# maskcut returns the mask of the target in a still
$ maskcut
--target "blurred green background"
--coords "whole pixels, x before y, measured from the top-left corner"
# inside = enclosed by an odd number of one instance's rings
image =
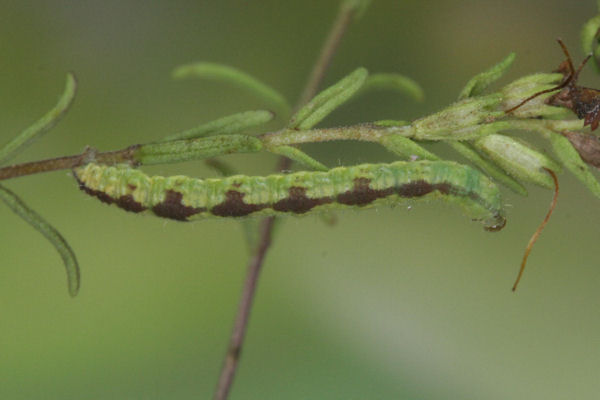
[[[488,233],[450,207],[436,204],[340,213],[338,225],[329,228],[316,217],[289,218],[281,225],[265,266],[232,399],[593,399],[600,393],[600,270],[598,266],[598,201],[567,173],[562,175],[559,207],[532,254],[518,293],[509,292],[527,242],[548,208],[552,192],[531,187],[527,199],[505,192],[510,221],[501,233]],[[68,297],[63,267],[52,246],[4,206],[0,210],[0,399],[209,399],[217,379],[245,273],[247,252],[241,227],[236,221],[208,221],[186,224],[125,213],[81,194],[67,171],[23,178],[6,183],[63,233],[77,253],[82,270],[82,288],[77,299]],[[15,161],[25,161],[80,152],[88,144],[105,151],[155,139],[231,113],[265,106],[246,93],[214,82],[170,80],[173,67],[196,60],[222,62],[248,71],[296,100],[337,9],[339,1],[90,1],[0,1],[0,140],[7,141],[53,106],[68,70],[76,71],[81,87],[73,109],[56,128]],[[356,99],[324,120],[322,127],[388,118],[412,119],[450,104],[468,79],[516,50],[518,59],[502,83],[531,72],[553,70],[564,57],[554,39],[562,36],[577,62],[582,58],[578,36],[582,23],[597,13],[594,1],[416,1],[378,0],[348,33],[327,77],[328,84],[361,65],[374,72],[402,72],[422,83],[428,98],[418,105],[397,94],[378,92]],[[349,142],[306,146],[307,151],[329,166],[394,159],[377,146]],[[244,174],[266,174],[273,169],[276,157],[261,155],[227,157]],[[151,173],[211,176],[212,172],[198,162],[146,169]],[[585,69],[582,84],[600,87],[592,68]],[[433,149],[459,160],[441,145]]]

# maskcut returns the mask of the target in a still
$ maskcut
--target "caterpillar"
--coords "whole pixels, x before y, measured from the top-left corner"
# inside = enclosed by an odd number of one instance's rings
[[[457,205],[468,216],[474,220],[482,221],[486,230],[497,231],[504,227],[506,220],[498,187],[486,176],[470,167],[449,161],[419,161],[409,162],[400,161],[387,164],[368,164],[335,168],[322,172],[304,171],[287,174],[277,174],[266,176],[250,176],[238,175],[217,179],[198,179],[185,176],[149,176],[139,170],[123,165],[109,166],[92,163],[74,169],[73,172],[81,190],[105,203],[114,204],[125,210],[138,213],[149,212],[157,216],[182,221],[213,217],[241,217],[261,215],[302,215],[337,208],[365,208],[382,205],[395,205],[417,200],[443,199]]]

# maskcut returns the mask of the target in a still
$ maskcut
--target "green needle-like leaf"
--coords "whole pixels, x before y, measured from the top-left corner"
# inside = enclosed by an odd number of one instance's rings
[[[282,145],[284,146],[273,147],[268,150],[273,153],[284,156],[305,166],[311,169],[319,171],[327,171],[330,169],[328,167],[311,157],[297,148],[292,146]]]
[[[261,141],[255,137],[244,135],[235,134],[231,135],[210,136],[205,138],[172,141],[161,143],[154,143],[142,145],[136,150],[133,157],[140,164],[145,165],[180,162],[214,157],[234,153],[248,153],[260,151],[263,147]]]
[[[0,164],[4,163],[19,152],[23,150],[35,140],[55,126],[65,114],[73,102],[76,93],[77,83],[73,73],[67,74],[66,84],[63,93],[55,107],[48,112],[41,118],[32,125],[26,129],[0,149]]]
[[[362,94],[372,90],[384,89],[385,90],[393,90],[409,96],[416,101],[423,101],[424,97],[424,92],[417,82],[407,77],[400,74],[388,73],[378,73],[376,74],[369,75],[364,84],[361,88],[358,94]]]
[[[22,218],[47,238],[54,246],[60,255],[62,259],[66,269],[69,294],[73,297],[77,295],[80,285],[80,273],[77,261],[73,251],[61,234],[38,214],[27,206],[18,196],[0,184],[0,199],[15,213]]]
[[[388,150],[404,159],[411,159],[415,157],[420,160],[439,160],[439,157],[425,149],[412,140],[402,136],[396,135],[389,135],[382,137],[378,142]]]
[[[598,32],[600,28],[600,15],[597,15],[586,22],[583,27],[581,33],[581,38],[582,46],[584,53],[593,55],[594,64],[598,72],[600,65],[600,44],[599,39]]]
[[[335,84],[324,90],[317,95],[293,116],[288,127],[293,129],[306,130],[311,128],[318,123],[338,107],[353,96],[364,84],[368,74],[366,68],[359,68],[345,77]]]
[[[459,100],[470,97],[479,95],[491,84],[497,80],[506,72],[513,62],[516,56],[516,53],[510,53],[504,60],[485,71],[472,78],[464,87],[459,96]]]
[[[498,134],[491,134],[475,141],[474,146],[507,172],[514,177],[521,180],[531,182],[550,189],[554,187],[553,181],[550,177],[542,168],[546,168],[556,172],[561,172],[561,166],[552,159],[527,145],[525,143],[514,138]]]
[[[173,77],[177,79],[181,78],[196,77],[211,80],[227,82],[241,88],[248,90],[271,105],[282,115],[289,115],[290,106],[287,101],[279,92],[247,73],[235,68],[226,65],[204,62],[199,62],[180,66],[173,71]]]
[[[600,15],[596,15],[585,23],[582,28],[581,35],[581,40],[583,52],[587,54],[593,53],[594,49],[598,44],[598,38],[597,33],[600,26]]]
[[[217,158],[211,158],[205,160],[205,164],[211,168],[215,171],[220,175],[225,177],[237,174],[237,171],[233,167],[221,160]]]
[[[528,193],[525,187],[508,175],[500,168],[490,161],[480,156],[476,151],[472,149],[468,143],[455,141],[446,141],[447,144],[464,157],[475,165],[475,166],[498,182],[504,185],[513,191],[523,196],[527,196]]]
[[[592,193],[598,197],[600,197],[600,184],[585,162],[581,158],[577,151],[566,137],[552,131],[548,130],[547,135],[550,141],[555,154],[566,168],[576,176]]]
[[[227,135],[241,132],[249,128],[262,125],[270,121],[274,118],[275,114],[269,111],[263,110],[256,110],[239,113],[231,115],[209,122],[194,128],[165,137],[162,141],[164,142],[168,141],[197,138],[218,135]]]

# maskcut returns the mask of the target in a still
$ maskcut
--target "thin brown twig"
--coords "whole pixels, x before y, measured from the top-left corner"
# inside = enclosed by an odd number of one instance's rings
[[[214,398],[216,400],[226,400],[229,394],[239,362],[255,291],[263,263],[271,243],[271,236],[275,220],[274,217],[269,217],[260,222],[260,237],[256,252],[247,265],[247,273],[229,345],[222,368]],[[355,13],[355,8],[342,6],[322,48],[318,59],[315,64],[302,94],[295,109],[299,108],[310,100],[316,94],[334,55]],[[285,157],[281,157],[278,163],[278,169],[283,171],[290,168],[291,160]]]
[[[136,163],[133,156],[140,145],[133,145],[121,150],[105,152],[100,153],[93,149],[89,148],[80,154],[30,162],[21,164],[17,164],[0,168],[0,181],[39,173],[48,172],[66,169],[72,169],[92,161],[107,165],[111,165],[123,163],[128,163],[133,165]]]
[[[555,189],[552,201],[548,211],[544,219],[538,227],[530,239],[526,248],[522,261],[518,275],[516,279],[512,288],[512,291],[515,292],[519,283],[521,279],[530,253],[535,243],[538,239],[545,227],[551,216],[553,212],[556,207],[559,193],[559,185],[557,177],[555,173],[551,169],[544,168],[548,174],[552,177],[554,183]]]
[[[267,218],[261,223],[260,230],[260,243],[255,253],[248,263],[246,277],[239,305],[238,315],[234,325],[230,342],[224,362],[223,367],[223,371],[220,376],[214,399],[226,399],[231,388],[239,360],[243,342],[248,324],[248,320],[260,271],[265,257],[271,242],[272,227],[274,222],[274,218]]]

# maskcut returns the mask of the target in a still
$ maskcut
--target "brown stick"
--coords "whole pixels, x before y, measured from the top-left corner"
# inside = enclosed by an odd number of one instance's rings
[[[255,254],[250,260],[247,267],[247,273],[229,345],[222,368],[214,398],[216,400],[226,400],[229,394],[239,362],[255,291],[263,263],[271,243],[271,237],[274,224],[274,217],[269,217],[260,222],[260,239]],[[320,55],[310,75],[302,95],[296,108],[297,109],[309,101],[316,94],[321,83],[344,34],[354,15],[354,9],[350,7],[342,7],[321,50]],[[291,162],[288,158],[282,157],[278,163],[278,170],[286,170],[290,168]]]

